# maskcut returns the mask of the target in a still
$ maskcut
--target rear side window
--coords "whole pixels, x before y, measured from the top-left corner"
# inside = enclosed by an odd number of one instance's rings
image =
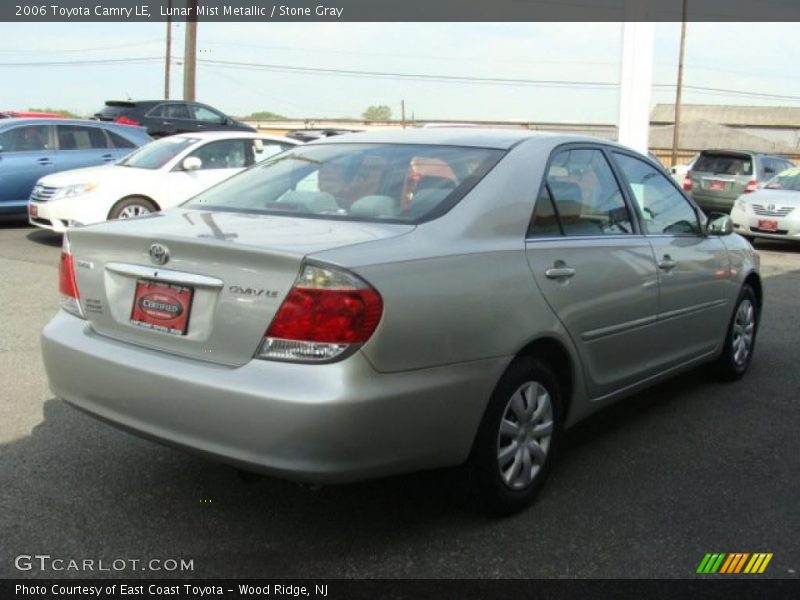
[[[294,216],[369,221],[416,222],[444,212],[468,192],[504,155],[502,150],[448,146],[397,144],[353,144],[344,143],[305,146],[297,147],[265,161],[193,198],[188,205],[193,208],[267,214],[290,214]]]
[[[3,152],[17,152],[40,151],[50,149],[49,138],[49,126],[43,125],[27,125],[9,129],[0,133],[0,146]]]
[[[631,156],[615,152],[614,156],[630,186],[636,201],[641,211],[646,231],[651,234],[688,235],[700,235],[700,228],[697,215],[689,202],[664,175],[648,164]]]
[[[751,157],[744,155],[716,154],[717,153],[702,153],[693,166],[692,170],[698,172],[729,175],[752,175],[753,171],[753,166]]]
[[[135,148],[136,145],[122,136],[112,131],[106,131],[106,132],[111,140],[114,147],[120,149],[124,149]]]
[[[560,152],[551,160],[543,189],[538,199],[529,233],[531,237],[550,237],[554,235],[581,236],[632,234],[633,228],[631,218],[617,181],[602,151],[595,149],[574,149]]]
[[[58,125],[57,130],[58,144],[59,150],[78,150],[107,149],[108,143],[104,132],[101,128],[69,125]]]

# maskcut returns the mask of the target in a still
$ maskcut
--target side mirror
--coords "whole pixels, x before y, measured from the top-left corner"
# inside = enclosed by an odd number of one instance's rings
[[[733,234],[733,223],[730,215],[721,213],[711,213],[708,218],[708,221],[706,227],[706,233],[709,235],[724,236]]]
[[[229,117],[226,117],[224,120],[224,124],[230,126],[235,125],[235,120]]]
[[[202,160],[197,157],[191,156],[184,159],[182,163],[183,170],[188,171],[192,171],[201,169],[202,165]]]
[[[254,141],[253,146],[254,152],[257,154],[261,154],[264,150],[264,144],[262,139],[258,138],[257,137]]]

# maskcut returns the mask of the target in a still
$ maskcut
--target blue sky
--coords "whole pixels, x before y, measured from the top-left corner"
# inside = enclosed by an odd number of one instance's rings
[[[197,29],[200,59],[333,69],[531,80],[618,82],[622,27],[621,23],[413,23],[200,23]],[[266,109],[293,117],[357,117],[370,104],[389,104],[398,117],[401,98],[406,100],[407,114],[426,119],[474,119],[612,123],[617,119],[618,92],[614,85],[603,88],[473,84],[292,73],[200,64],[198,68],[197,98],[236,116]],[[690,23],[688,27],[685,84],[800,97],[800,79],[797,66],[800,44],[796,23]],[[0,108],[15,109],[50,106],[90,115],[108,99],[159,99],[163,93],[163,60],[140,64],[13,66],[0,64]],[[0,63],[75,61],[164,57],[165,23],[1,23],[0,28]],[[654,83],[675,84],[680,24],[660,23],[656,24]],[[800,99],[771,99],[688,91],[683,95],[686,103],[800,105]],[[173,56],[179,60],[183,50],[183,24],[174,24]],[[173,65],[172,98],[181,97],[182,66]],[[654,88],[653,102],[672,102],[673,88]]]

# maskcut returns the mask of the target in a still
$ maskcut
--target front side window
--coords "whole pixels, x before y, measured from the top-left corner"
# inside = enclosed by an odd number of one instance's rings
[[[193,108],[195,119],[206,122],[221,123],[225,122],[225,117],[221,114],[202,106],[193,106]]]
[[[3,152],[19,152],[40,151],[50,149],[49,141],[48,126],[44,125],[27,125],[9,129],[0,133],[0,147]]]
[[[646,233],[652,234],[689,235],[700,235],[701,231],[697,214],[689,202],[665,176],[645,162],[629,155],[615,152],[615,159],[628,182],[642,214]]]
[[[262,162],[273,156],[295,146],[292,144],[285,144],[268,140],[264,140],[257,138],[252,143],[252,151],[254,155],[253,162],[258,163]]]
[[[551,161],[542,192],[538,198],[530,234],[537,237],[554,235],[581,236],[614,235],[633,233],[633,225],[620,188],[602,151],[598,149],[572,149],[559,152]]]
[[[196,138],[190,138],[175,136],[169,136],[147,144],[136,151],[129,155],[117,164],[127,167],[148,169],[152,170],[161,168],[187,148],[198,141]]]
[[[417,222],[432,214],[446,210],[467,193],[505,154],[501,150],[447,146],[401,144],[353,144],[343,143],[295,147],[244,172],[196,196],[185,206],[210,210],[266,214],[290,214],[303,217],[321,217],[346,220]]]
[[[201,169],[205,170],[210,169],[222,169],[243,168],[248,165],[246,147],[249,140],[241,139],[235,139],[231,140],[222,140],[208,143],[194,151],[189,155],[200,159],[202,163]]]
[[[109,146],[103,130],[93,127],[66,125],[57,125],[58,146],[59,150],[80,150],[105,149]]]

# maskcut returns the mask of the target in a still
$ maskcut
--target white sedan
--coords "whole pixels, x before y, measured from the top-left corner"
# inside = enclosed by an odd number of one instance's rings
[[[259,135],[245,132],[204,132],[169,136],[147,144],[113,165],[70,170],[47,176],[38,181],[31,194],[28,209],[30,224],[63,233],[68,227],[105,221],[111,219],[135,217],[175,206],[252,165],[300,143],[289,138]]]

